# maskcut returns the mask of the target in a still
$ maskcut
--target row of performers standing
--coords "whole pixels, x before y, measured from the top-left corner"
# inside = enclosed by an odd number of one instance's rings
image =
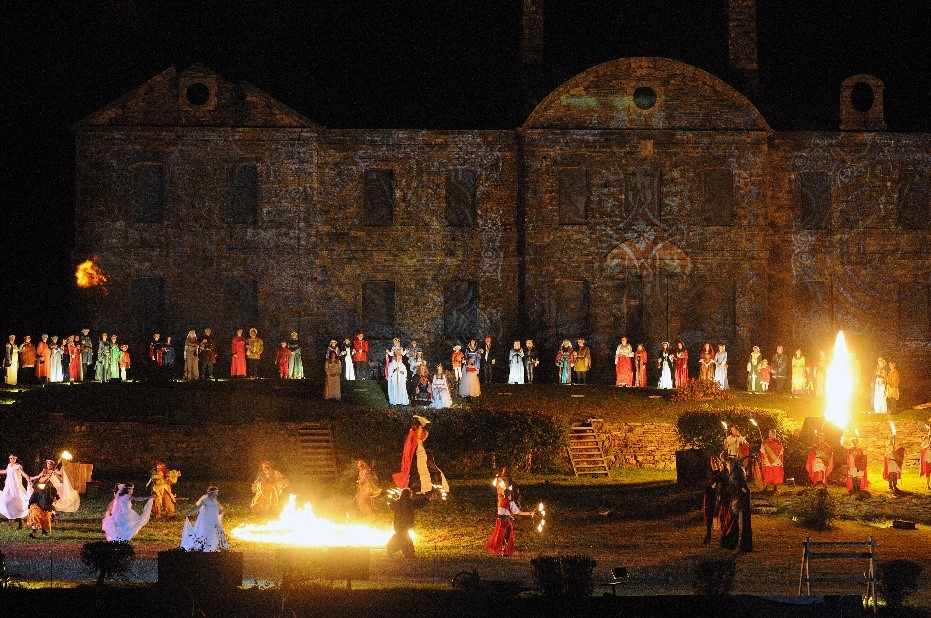
[[[648,387],[648,354],[643,344],[639,342],[635,350],[625,336],[615,350],[615,361],[616,387]],[[661,351],[656,363],[660,374],[657,386],[666,389],[681,388],[687,385],[689,380],[688,363],[688,352],[683,342],[679,340],[676,351],[672,351],[668,342],[663,342]],[[700,360],[700,379],[713,379],[723,388],[727,389],[727,355],[724,344],[720,344],[718,354],[710,354],[710,344],[706,344],[707,348],[703,348]]]
[[[25,335],[22,343],[17,344],[15,335],[9,335],[3,360],[6,384],[13,386],[19,384],[37,384],[86,381],[94,378],[99,381],[127,379],[130,366],[129,345],[118,342],[117,335],[103,339],[98,347],[98,359],[94,361],[94,344],[89,334],[89,329],[83,328],[80,335],[69,335],[60,340],[58,336],[42,334],[37,343],[33,344],[31,335]]]

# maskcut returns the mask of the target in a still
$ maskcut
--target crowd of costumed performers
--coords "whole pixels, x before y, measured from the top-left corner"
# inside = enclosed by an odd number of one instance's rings
[[[10,454],[7,467],[0,472],[4,477],[4,486],[0,498],[0,514],[6,518],[8,527],[16,523],[18,529],[22,529],[25,520],[31,538],[35,538],[39,532],[43,537],[51,534],[53,520],[58,513],[69,513],[76,512],[80,505],[80,496],[72,486],[62,466],[62,459],[57,463],[51,459],[47,459],[42,470],[32,477],[27,474],[15,454]]]

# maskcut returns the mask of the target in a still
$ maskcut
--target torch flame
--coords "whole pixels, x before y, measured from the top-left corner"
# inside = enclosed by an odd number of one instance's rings
[[[722,420],[721,419],[721,424],[726,431],[728,429],[728,425],[726,421]]]
[[[291,494],[279,519],[262,524],[242,524],[231,531],[235,538],[248,541],[310,547],[366,547],[377,548],[386,546],[393,533],[389,530],[384,530],[362,524],[341,524],[318,517],[313,513],[310,503],[306,503],[300,508],[296,508],[296,496]]]
[[[108,294],[108,290],[105,284],[109,278],[107,276],[99,265],[97,256],[92,256],[91,259],[85,261],[79,264],[76,269],[75,276],[78,287],[85,288],[100,287],[104,295]]]
[[[850,419],[850,404],[853,392],[854,382],[850,356],[845,341],[843,331],[839,331],[836,338],[832,360],[826,371],[825,388],[827,404],[825,412],[825,419],[843,430],[848,426]]]
[[[60,459],[67,461],[72,461],[73,457],[71,453],[66,450],[62,452]]]
[[[896,436],[896,428],[894,422],[890,420],[889,423],[892,435],[892,436]]]

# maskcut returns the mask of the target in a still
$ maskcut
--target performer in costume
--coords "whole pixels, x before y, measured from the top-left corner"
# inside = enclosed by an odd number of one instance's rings
[[[187,380],[195,380],[199,379],[199,366],[198,359],[200,348],[200,343],[196,334],[196,330],[191,329],[187,335],[184,346],[184,378]]]
[[[175,360],[175,348],[172,342],[172,336],[167,336],[163,350],[163,366],[165,369],[167,377],[172,380],[175,378],[174,368]]]
[[[407,379],[408,371],[402,358],[401,351],[396,351],[394,355],[394,360],[390,362],[387,369],[388,385],[388,397],[390,405],[410,405],[407,387]]]
[[[890,414],[896,414],[898,411],[898,403],[900,396],[900,374],[894,361],[890,360],[888,363],[888,371],[886,377],[886,391],[887,409]]]
[[[199,352],[200,368],[199,370],[200,378],[205,380],[216,379],[215,370],[215,365],[218,359],[218,346],[215,340],[212,336],[212,329],[204,328],[204,336],[199,345]]]
[[[5,370],[5,384],[12,386],[16,386],[18,381],[19,361],[19,347],[15,344],[16,335],[9,335],[8,340],[5,346],[5,354],[3,363]]]
[[[496,483],[496,494],[497,492],[495,526],[485,546],[492,555],[507,557],[511,556],[514,550],[515,542],[514,517],[518,515],[533,516],[533,511],[522,511],[511,486],[504,478],[499,477]]]
[[[265,516],[276,516],[282,507],[282,501],[281,497],[284,489],[290,484],[280,471],[273,469],[271,462],[267,460],[263,460],[256,478],[250,487],[254,495],[249,506],[253,513]]]
[[[324,367],[325,376],[324,393],[324,399],[330,399],[341,400],[341,379],[342,369],[338,355],[340,354],[333,341],[334,346],[327,350],[327,356]]]
[[[402,346],[400,338],[396,337],[392,339],[392,347],[385,350],[385,364],[384,373],[386,381],[390,381],[389,367],[395,358],[396,354],[400,354],[403,362],[403,357],[408,355],[408,351]]]
[[[357,487],[355,497],[355,501],[361,513],[365,515],[371,515],[373,512],[374,499],[381,494],[381,489],[379,485],[377,476],[365,461],[358,459],[358,475],[356,483]]]
[[[413,400],[415,404],[422,405],[432,405],[432,382],[430,376],[423,374],[418,374],[416,377],[416,382],[413,391]]]
[[[475,339],[471,339],[465,351],[466,360],[471,359],[477,372],[481,370],[482,356],[481,350],[477,348],[477,344]]]
[[[496,363],[496,359],[493,350],[492,341],[492,337],[486,336],[484,339],[484,346],[481,350],[482,356],[482,360],[480,368],[482,373],[482,381],[488,384],[493,383],[493,370]]]
[[[37,538],[36,532],[40,530],[43,536],[47,536],[51,533],[52,516],[54,509],[54,503],[58,499],[58,495],[53,485],[47,481],[36,481],[33,485],[33,492],[29,500],[29,508],[26,522],[31,531],[29,535],[33,539]]]
[[[409,359],[410,374],[414,376],[419,376],[421,373],[428,374],[428,367],[423,355],[422,350],[418,350],[416,353],[412,353]]]
[[[657,360],[657,364],[660,371],[660,376],[658,384],[658,388],[665,389],[670,389],[674,387],[673,381],[673,377],[675,370],[675,356],[670,350],[668,342],[663,342],[660,356]]]
[[[521,342],[518,340],[513,343],[513,346],[509,353],[509,369],[508,384],[524,384],[524,352],[521,346]]]
[[[123,343],[120,347],[120,359],[119,363],[120,371],[120,377],[122,381],[128,381],[128,373],[131,367],[131,362],[128,344]]]
[[[481,391],[478,376],[478,370],[471,356],[467,356],[466,366],[459,387],[459,393],[460,397],[471,398],[481,396]]]
[[[710,461],[711,475],[705,489],[703,497],[703,516],[706,529],[706,534],[702,543],[706,545],[710,543],[714,521],[720,518],[721,497],[729,480],[726,461],[718,457],[712,457]]]
[[[718,350],[714,358],[715,370],[714,381],[718,383],[719,387],[723,390],[729,389],[727,372],[728,368],[728,358],[725,345],[722,343],[718,343]]]
[[[879,356],[874,374],[873,389],[873,411],[876,413],[888,413],[886,397],[886,382],[888,371],[886,360]]]
[[[173,517],[175,513],[176,497],[172,489],[177,482],[181,474],[179,470],[169,470],[166,464],[157,461],[153,469],[150,473],[150,478],[146,486],[151,488],[154,498],[153,509],[156,520],[160,520],[162,516]]]
[[[18,382],[27,383],[34,383],[36,379],[37,350],[31,342],[31,335],[25,335],[23,344],[19,345],[19,356],[20,374]]]
[[[443,409],[452,407],[452,401],[450,387],[442,364],[439,364],[436,369],[436,373],[432,376],[431,387],[432,402],[430,407],[434,409]]]
[[[49,370],[48,382],[53,383],[59,383],[63,381],[64,372],[62,364],[63,352],[59,344],[58,336],[53,335],[51,338],[48,366]]]
[[[926,477],[926,485],[927,489],[931,489],[931,419],[929,419],[929,424],[926,424],[927,431],[921,442],[921,448],[919,462],[919,468],[920,476]]]
[[[685,345],[681,340],[677,342],[677,349],[675,352],[675,388],[682,388],[687,386],[689,380],[688,361],[689,355]]]
[[[163,364],[163,351],[164,345],[161,339],[161,334],[156,332],[152,336],[149,347],[149,354],[150,362],[155,366],[160,368]]]
[[[762,357],[759,346],[753,346],[751,354],[747,364],[747,391],[750,393],[759,394],[763,392],[761,378]]]
[[[742,466],[746,467],[749,461],[750,449],[747,439],[741,435],[739,428],[735,423],[730,426],[730,434],[724,439],[724,449],[728,460],[737,460]]]
[[[259,377],[259,370],[261,357],[264,352],[264,341],[258,335],[257,328],[253,327],[249,329],[249,336],[246,341],[246,354],[247,376],[254,379]]]
[[[768,437],[762,442],[760,451],[761,459],[761,473],[764,490],[771,484],[773,487],[773,492],[778,491],[778,486],[784,482],[784,446],[778,438],[776,429],[772,428],[768,432]]]
[[[465,362],[465,355],[462,351],[461,345],[457,344],[452,348],[451,363],[454,373],[454,377],[457,384],[462,381],[462,368]]]
[[[564,339],[560,348],[556,356],[555,363],[558,369],[558,373],[559,383],[568,385],[572,383],[572,371],[575,361],[575,353],[571,343],[568,339]]]
[[[110,357],[111,349],[109,344],[108,333],[102,332],[100,340],[97,345],[97,358],[95,366],[94,375],[95,380],[99,382],[106,382],[109,380],[110,364]]]
[[[365,380],[369,378],[368,359],[369,343],[364,337],[364,333],[358,332],[355,337],[352,344],[353,348],[352,356],[352,360],[354,367],[354,372],[357,380]]]
[[[825,384],[827,365],[827,359],[826,352],[822,350],[819,353],[818,361],[814,368],[814,374],[813,379],[815,396],[821,398],[825,397]]]
[[[286,341],[281,341],[280,346],[276,352],[275,363],[278,368],[278,376],[282,379],[287,379],[289,375],[289,369],[291,352]]]
[[[587,346],[584,338],[578,338],[577,341],[578,348],[575,353],[575,360],[573,370],[574,376],[574,383],[583,385],[587,383],[587,375],[591,368],[592,360],[591,349]]]
[[[297,332],[291,332],[290,337],[288,341],[287,346],[290,351],[288,377],[291,379],[304,379],[304,369],[302,361],[302,346]]]
[[[713,348],[710,342],[705,342],[702,347],[699,358],[699,366],[700,370],[699,375],[699,379],[713,381],[714,379],[714,353]]]
[[[72,486],[64,469],[60,466],[56,467],[56,463],[50,459],[46,459],[44,468],[35,476],[30,478],[31,481],[41,483],[48,483],[55,489],[57,496],[54,501],[53,506],[53,510],[59,512],[75,512],[79,509],[80,503],[80,495]]]
[[[90,329],[86,327],[81,330],[81,336],[78,343],[80,352],[81,362],[81,381],[89,380],[91,375],[91,369],[94,363],[94,344],[93,339],[89,336]]]
[[[774,390],[778,393],[782,393],[786,392],[788,384],[787,378],[788,364],[788,359],[784,352],[784,347],[781,345],[777,345],[776,352],[773,356],[772,361],[772,380],[774,384]]]
[[[340,355],[341,359],[344,364],[344,376],[347,381],[355,381],[355,373],[354,364],[352,360],[352,343],[349,338],[345,338],[340,349]]]
[[[620,342],[616,349],[615,356],[616,386],[631,386],[634,384],[633,375],[633,362],[634,352],[632,346],[628,343],[627,336],[621,338]]]
[[[102,528],[108,541],[130,541],[149,520],[155,496],[145,497],[133,497],[134,485],[130,484],[119,484],[115,487],[113,500],[108,504],[105,516],[102,522]],[[145,502],[142,512],[138,514],[132,507],[132,502]]]
[[[809,451],[807,458],[806,467],[810,479],[813,485],[823,484],[827,488],[829,478],[834,466],[833,448],[825,442],[825,434],[819,432],[816,443]]]
[[[5,476],[4,488],[0,496],[0,514],[8,519],[8,527],[12,525],[13,520],[18,522],[18,529],[22,529],[22,520],[26,518],[28,514],[30,501],[33,489],[28,476],[24,471],[16,455],[10,454],[8,460],[8,465],[4,470],[0,470],[0,474]]]
[[[753,552],[753,546],[750,490],[747,482],[744,467],[734,460],[728,461],[729,479],[721,500],[721,546],[726,549],[738,549],[742,552]]]
[[[634,356],[634,386],[641,387],[646,387],[648,383],[648,368],[647,364],[648,360],[648,356],[645,347],[642,343],[638,343]]]
[[[772,369],[767,359],[763,359],[760,364],[760,376],[761,392],[765,393],[769,391],[769,387],[772,376]]]
[[[525,371],[524,375],[526,384],[532,384],[534,380],[534,375],[535,369],[539,364],[539,357],[532,338],[525,341],[524,366]]]
[[[895,493],[898,492],[898,482],[901,478],[904,465],[905,451],[904,447],[898,445],[895,432],[890,437],[887,445],[884,458],[883,479],[888,481],[890,490]]]
[[[111,334],[110,341],[110,350],[109,359],[110,363],[109,370],[109,376],[110,380],[121,380],[121,369],[122,351],[116,334]]]
[[[247,377],[246,348],[246,340],[243,334],[243,329],[239,327],[231,341],[231,355],[230,378]]]
[[[386,550],[389,557],[400,551],[405,558],[414,558],[415,550],[411,536],[411,532],[415,525],[416,511],[425,507],[436,494],[432,492],[415,496],[409,488],[403,488],[400,493],[398,499],[389,505],[394,513],[393,520],[394,535],[389,539]]]
[[[867,471],[868,463],[866,451],[860,445],[860,440],[858,436],[854,436],[851,440],[847,455],[847,470],[845,478],[845,483],[850,493],[858,492],[869,488],[869,484]],[[844,436],[841,437],[841,446],[844,447]]]
[[[195,504],[195,508],[185,514],[185,520],[180,547],[188,551],[195,551],[212,552],[229,550],[229,541],[222,524],[223,520],[224,508],[218,500],[218,487],[212,484]],[[192,525],[189,518],[197,514],[196,522]]]
[[[51,349],[48,343],[48,334],[42,334],[39,341],[36,346],[36,354],[37,358],[36,371],[36,378],[39,383],[48,383],[50,374],[50,367]]]
[[[414,415],[414,421],[409,430],[403,449],[400,470],[392,475],[394,483],[399,489],[410,488],[414,495],[427,494],[436,489],[445,494],[450,490],[445,475],[437,466],[432,456],[424,447],[424,442],[429,435],[425,427],[430,421],[422,416]]]
[[[77,335],[67,337],[65,351],[68,358],[68,380],[70,384],[81,380],[82,372],[82,362],[79,342],[80,340]]]
[[[802,349],[797,349],[791,361],[791,391],[794,398],[807,393],[806,383],[807,383],[805,371],[806,367],[806,360],[802,353]]]

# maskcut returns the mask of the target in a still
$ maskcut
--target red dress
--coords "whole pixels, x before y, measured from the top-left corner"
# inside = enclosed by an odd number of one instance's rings
[[[497,515],[494,529],[486,545],[486,549],[494,555],[501,555],[508,557],[514,552],[514,521],[513,516],[518,510],[516,506],[508,496],[499,496],[497,504]]]
[[[783,458],[784,450],[782,443],[778,440],[774,438],[768,438],[762,442],[761,453],[761,464],[762,478],[764,485],[773,484],[777,485],[784,483],[784,462]]]
[[[287,379],[289,375],[289,367],[291,352],[289,348],[285,347],[279,347],[276,353],[275,361],[279,369],[279,377],[283,379]]]
[[[617,358],[616,365],[616,385],[619,386],[624,385],[629,386],[633,386],[633,375],[632,358],[623,353],[620,353]]]
[[[70,381],[76,381],[80,380],[81,361],[81,357],[77,347],[74,343],[68,343],[67,348],[67,352],[69,355],[69,375]]]
[[[232,338],[231,347],[231,352],[232,356],[230,373],[231,377],[246,377],[246,338],[241,336],[236,336]]]
[[[647,361],[648,359],[646,350],[638,350],[635,354],[634,360],[635,360],[636,371],[635,382],[634,386],[643,387],[647,387]]]
[[[678,388],[685,387],[688,382],[688,351],[684,349],[676,350],[674,363],[675,369],[675,387]]]

